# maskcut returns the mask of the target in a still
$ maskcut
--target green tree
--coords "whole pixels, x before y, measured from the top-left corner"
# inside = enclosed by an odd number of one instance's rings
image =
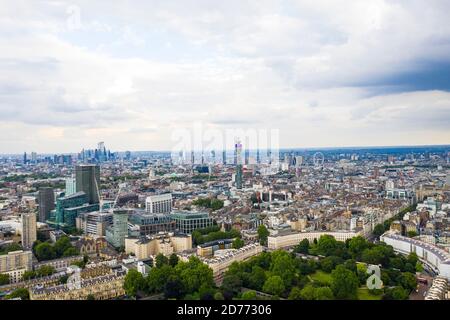
[[[42,265],[37,271],[36,269],[36,275],[39,277],[43,277],[51,275],[55,273],[56,273],[56,269],[54,267],[46,265]]]
[[[269,235],[270,234],[265,225],[261,224],[258,228],[257,231],[259,240],[262,245],[267,245],[267,239]]]
[[[226,274],[223,279],[222,286],[221,286],[223,291],[232,294],[234,297],[241,289],[243,284],[242,281],[239,276],[238,276],[234,274]]]
[[[272,262],[270,270],[272,275],[276,275],[280,276],[283,280],[285,287],[290,287],[294,278],[295,274],[295,261],[291,257],[288,252],[279,250],[272,253]]]
[[[28,289],[24,288],[18,288],[8,295],[7,294],[6,299],[14,299],[19,298],[22,300],[29,300],[29,293]]]
[[[357,294],[357,290],[359,286],[359,280],[357,276],[351,271],[346,268],[342,265],[338,265],[332,272],[331,275],[333,280],[332,283],[332,290],[334,294],[337,299],[356,299]]]
[[[254,265],[250,274],[249,279],[249,287],[258,291],[262,290],[262,288],[266,280],[266,273],[263,268],[257,265]]]
[[[36,273],[37,272],[29,270],[31,271],[25,271],[22,276],[22,280],[25,281],[32,279],[36,277]]]
[[[141,273],[134,269],[130,269],[125,277],[124,282],[124,288],[127,295],[132,297],[136,296],[137,291],[143,289],[145,285],[144,279]]]
[[[360,236],[358,236],[349,240],[348,247],[349,247],[349,251],[351,254],[353,258],[358,259],[363,251],[364,250],[368,247],[368,243],[366,239]]]
[[[214,295],[214,300],[224,300],[224,298],[223,294],[219,291],[217,291]]]
[[[168,265],[169,263],[169,259],[161,253],[160,253],[156,256],[155,260],[155,264],[156,268],[160,268],[164,265]]]
[[[188,262],[179,262],[175,268],[175,269],[179,274],[184,285],[184,287],[187,293],[192,293],[197,291],[203,285],[214,287],[213,274],[212,269],[198,259],[197,257],[191,256]]]
[[[86,300],[96,300],[94,295],[92,294],[88,294],[86,298]]]
[[[43,242],[45,243],[40,243],[36,245],[35,250],[35,254],[38,260],[41,261],[49,260],[53,259],[57,257],[55,250],[48,242]]]
[[[315,300],[316,298],[316,292],[315,288],[311,285],[306,285],[300,292],[300,298],[303,300]]]
[[[0,285],[5,285],[10,283],[10,278],[8,274],[4,274],[0,273]]]
[[[79,251],[74,247],[70,247],[68,248],[64,251],[62,256],[65,257],[75,256],[79,255]]]
[[[247,290],[249,291],[244,292],[241,297],[242,300],[257,300],[256,292],[252,290]]]
[[[242,239],[238,238],[237,238],[233,241],[232,246],[235,249],[239,249],[243,247],[244,245],[244,241]]]
[[[415,274],[408,272],[403,272],[399,280],[400,285],[405,289],[409,291],[409,292],[417,288],[417,280]]]
[[[327,287],[318,287],[320,288],[316,288],[316,293],[315,291],[316,296],[316,300],[333,300],[334,298],[333,292],[332,292],[331,288]]]
[[[270,276],[266,281],[263,287],[263,291],[273,295],[280,296],[285,290],[284,282],[280,276]]]
[[[421,262],[419,261],[417,261],[415,268],[417,273],[418,272],[423,272],[424,270],[424,268]]]
[[[171,276],[175,275],[174,269],[168,265],[164,265],[159,268],[152,268],[149,273],[146,279],[146,283],[148,292],[153,293],[161,293],[164,291],[166,283],[168,282]]]
[[[179,259],[177,255],[174,253],[170,255],[169,260],[169,265],[173,267],[175,267],[178,263]]]
[[[293,287],[288,297],[289,300],[301,300],[302,298],[301,292],[302,290],[298,287]]]
[[[409,294],[407,290],[400,286],[396,286],[398,287],[390,288],[386,288],[385,293],[383,296],[383,300],[406,300],[409,298]]]
[[[415,231],[408,231],[407,234],[408,237],[412,238],[417,236],[419,234]]]
[[[171,275],[165,284],[164,289],[164,295],[166,299],[179,299],[183,297],[184,293],[183,283],[179,277],[175,275]]]
[[[70,248],[72,247],[69,237],[65,236],[63,236],[56,241],[54,245],[54,249],[57,257],[61,257],[63,256],[65,251]]]
[[[322,235],[319,239],[319,240],[315,249],[317,253],[317,254],[327,256],[334,255],[336,250],[338,246],[337,241],[333,236],[329,235]]]
[[[309,252],[310,244],[308,239],[304,239],[294,248],[294,252],[304,254],[309,254]]]
[[[385,226],[382,224],[377,224],[374,228],[372,234],[378,237],[379,237],[386,231]]]

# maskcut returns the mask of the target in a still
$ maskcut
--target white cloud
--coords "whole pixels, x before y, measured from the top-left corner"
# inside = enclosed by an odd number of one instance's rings
[[[131,4],[120,1],[39,1],[33,2],[17,0],[0,5],[0,136],[0,154],[33,149],[40,152],[75,151],[101,140],[118,149],[170,149],[170,131],[198,120],[216,127],[244,127],[277,128],[281,130],[282,146],[308,146],[449,143],[450,134],[444,121],[450,117],[450,100],[448,91],[391,92],[383,88],[383,79],[416,70],[425,63],[449,63],[450,28],[446,14],[450,6],[438,1],[423,2],[415,1],[228,1],[224,2],[198,1],[136,1]],[[67,8],[78,5],[82,27],[78,30],[69,30]],[[374,97],[373,83],[380,84]]]

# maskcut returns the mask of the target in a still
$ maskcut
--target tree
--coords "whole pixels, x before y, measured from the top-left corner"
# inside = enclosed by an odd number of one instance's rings
[[[294,252],[304,254],[309,254],[309,252],[310,244],[308,239],[304,239],[294,248]]]
[[[357,273],[357,265],[355,260],[353,259],[349,259],[344,262],[344,266],[351,271],[355,273]]]
[[[204,284],[199,288],[198,293],[200,300],[214,300],[214,297],[215,291],[211,286]]]
[[[416,277],[413,273],[407,272],[403,272],[399,280],[399,284],[405,289],[409,292],[417,287],[417,281]]]
[[[14,299],[19,298],[22,300],[29,300],[29,293],[28,289],[24,288],[18,288],[8,295],[7,294],[6,299]]]
[[[415,231],[408,231],[407,234],[408,237],[412,238],[417,236],[419,234]]]
[[[43,242],[45,243],[39,243],[35,248],[35,254],[38,260],[41,261],[50,260],[56,258],[56,253],[54,248],[47,242]]]
[[[288,252],[279,250],[272,253],[272,262],[270,270],[272,275],[276,275],[280,276],[283,280],[285,287],[290,287],[294,278],[295,274],[295,262],[291,257]]]
[[[315,300],[316,296],[315,288],[311,285],[306,285],[300,292],[300,296],[302,300]]]
[[[257,231],[259,240],[261,244],[262,245],[267,245],[267,239],[269,235],[270,234],[265,225],[261,224],[258,228]]]
[[[348,245],[349,251],[352,255],[352,257],[356,259],[360,257],[361,254],[368,246],[367,240],[360,236],[356,236],[358,237],[354,237],[349,241]]]
[[[69,237],[65,236],[63,236],[56,241],[54,245],[54,249],[56,253],[56,256],[59,257],[63,256],[65,251],[70,248],[72,247]]]
[[[320,268],[325,272],[329,273],[334,269],[335,265],[335,259],[334,261],[333,257],[326,257],[320,261]]]
[[[0,285],[6,285],[10,283],[10,278],[8,274],[1,274],[0,272]]]
[[[385,293],[383,296],[383,300],[407,300],[409,296],[408,291],[405,289],[399,286],[392,288],[386,288]]]
[[[70,247],[68,248],[67,248],[64,252],[62,256],[65,257],[75,256],[79,255],[79,251],[74,247]]]
[[[144,279],[141,273],[134,269],[130,269],[125,277],[124,282],[124,287],[125,291],[128,296],[136,296],[137,291],[143,289],[145,285],[144,284]]]
[[[270,276],[266,281],[263,287],[263,291],[273,295],[280,296],[285,290],[284,282],[280,276]]]
[[[25,271],[22,276],[22,281],[26,281],[32,279],[36,277],[36,272],[34,271]]]
[[[301,292],[302,290],[298,287],[293,287],[288,297],[289,300],[300,300],[302,299]]]
[[[188,294],[198,291],[201,286],[204,285],[211,287],[215,286],[214,285],[213,276],[213,270],[203,263],[195,256],[191,256],[188,262],[179,262],[175,268],[176,272],[180,275],[182,281],[185,289]]]
[[[383,224],[377,224],[374,228],[372,234],[378,237],[380,237],[386,230]]]
[[[332,272],[331,275],[333,280],[332,283],[332,290],[334,294],[337,299],[356,299],[357,291],[359,285],[359,281],[357,276],[351,271],[346,268],[342,265],[338,265]]]
[[[164,287],[164,295],[166,299],[173,299],[171,298],[180,299],[183,295],[184,291],[183,288],[183,284],[181,280],[178,276],[174,275],[171,275],[166,283]]]
[[[419,261],[417,261],[415,268],[417,273],[418,272],[423,272],[424,270],[424,268],[421,262]]]
[[[88,294],[86,298],[86,300],[96,300],[94,295],[92,294]]]
[[[160,253],[156,256],[155,260],[155,264],[156,268],[160,268],[161,267],[164,265],[168,265],[169,263],[169,259],[161,253]]]
[[[256,292],[252,290],[247,290],[249,291],[244,292],[241,297],[242,300],[257,300]]]
[[[327,256],[334,255],[338,245],[337,246],[337,241],[333,236],[329,235],[322,235],[319,239],[319,240],[315,249],[316,249],[317,254]]]
[[[327,287],[318,287],[320,288],[316,288],[316,293],[315,291],[316,296],[316,300],[333,300],[334,298],[333,292],[332,292],[331,288]]]
[[[162,267],[158,268],[152,268],[149,273],[146,279],[146,283],[148,292],[153,293],[160,293],[164,291],[165,287],[166,284],[171,276],[175,274],[173,268],[168,265],[163,265]]]
[[[56,269],[54,267],[46,265],[42,265],[36,272],[36,275],[39,277],[43,277],[51,275],[55,273],[56,271]]]
[[[169,260],[169,265],[173,267],[175,267],[178,263],[179,259],[177,255],[174,253],[170,255]]]
[[[232,246],[235,249],[239,249],[243,247],[244,245],[244,241],[242,239],[238,238],[237,238],[233,241]]]
[[[258,291],[262,290],[262,288],[266,280],[266,273],[263,268],[257,265],[254,265],[250,274],[249,279],[249,287]]]
[[[214,300],[224,300],[224,298],[223,294],[219,291],[217,291],[214,295]]]
[[[234,297],[241,290],[242,286],[242,280],[237,275],[233,274],[228,274],[224,276],[222,284],[222,290],[225,292],[232,293]]]

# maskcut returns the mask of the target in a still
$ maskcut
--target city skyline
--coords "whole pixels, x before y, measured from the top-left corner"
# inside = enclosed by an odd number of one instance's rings
[[[450,5],[439,1],[373,1],[363,4],[357,1],[339,1],[332,3],[321,1],[262,1],[245,3],[234,1],[212,5],[205,1],[167,3],[154,1],[135,1],[131,3],[78,1],[36,2],[18,1],[5,3],[0,10],[0,113],[0,154],[19,154],[26,150],[42,153],[73,152],[106,139],[111,150],[171,150],[173,130],[189,127],[195,121],[201,121],[208,128],[223,130],[232,128],[280,129],[280,148],[448,144],[450,140],[448,121],[450,117],[450,28],[446,22]]]

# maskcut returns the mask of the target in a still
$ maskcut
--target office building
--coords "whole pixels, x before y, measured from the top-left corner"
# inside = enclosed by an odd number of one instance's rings
[[[72,195],[72,194],[76,193],[76,181],[74,177],[70,177],[65,179],[65,195],[68,196]]]
[[[76,219],[81,213],[97,211],[99,210],[99,203],[93,204],[88,203],[87,196],[85,192],[77,192],[77,193],[67,196],[57,198],[56,205],[56,209],[52,213],[51,218],[46,222],[57,227],[76,227]]]
[[[129,216],[129,221],[133,226],[133,235],[136,236],[152,235],[161,232],[171,232],[175,231],[176,226],[176,222],[170,215],[164,214],[149,214],[145,212],[139,211],[135,211]]]
[[[49,220],[50,212],[55,209],[55,197],[53,188],[49,187],[41,187],[38,192],[39,214],[38,221],[41,222],[45,222],[48,218]]]
[[[102,237],[106,235],[106,228],[111,225],[112,225],[113,221],[113,214],[110,212],[106,212],[97,211],[93,212],[81,213],[76,219],[76,228],[82,230],[83,230],[84,234],[91,236],[95,236]]]
[[[170,193],[164,193],[166,194],[152,195],[146,198],[146,211],[149,213],[153,214],[153,213],[157,214],[159,213],[164,214],[168,214],[171,212],[172,208],[172,194]]]
[[[210,217],[208,212],[197,212],[181,211],[177,211],[170,215],[175,222],[176,230],[182,233],[191,234],[194,230],[206,228],[211,226],[214,224],[214,220]]]
[[[78,165],[75,167],[76,189],[77,192],[84,192],[87,197],[87,202],[90,204],[94,204],[99,203],[100,173],[100,168],[98,165],[88,164],[84,164],[82,165]]]
[[[236,188],[238,189],[242,189],[242,154],[241,156],[242,150],[242,144],[239,142],[241,141],[237,141],[235,145],[235,153],[236,173],[236,178],[235,176]]]
[[[34,213],[23,213],[22,216],[22,231],[21,235],[22,247],[26,249],[31,249],[34,242],[36,241],[37,237],[36,216]]]
[[[106,241],[116,248],[120,248],[125,246],[125,239],[128,235],[128,214],[129,214],[128,210],[116,209],[113,212],[113,224],[106,228]]]

